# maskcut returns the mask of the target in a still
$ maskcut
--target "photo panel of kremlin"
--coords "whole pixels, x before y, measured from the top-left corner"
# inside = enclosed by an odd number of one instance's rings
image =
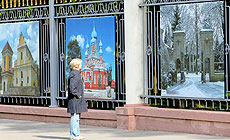
[[[0,47],[1,51],[0,60],[0,94],[6,95],[34,96],[39,96],[39,65],[38,67],[39,61],[39,22],[26,22],[22,23],[2,24],[0,26]]]
[[[82,58],[82,66],[81,73],[84,80],[84,92],[86,97],[94,98],[113,99],[115,98],[115,84],[116,86],[115,79],[115,17],[102,17],[98,18],[89,18],[71,19],[67,19],[66,24],[66,53],[67,63],[66,72],[67,78],[71,68],[69,62],[74,58]]]

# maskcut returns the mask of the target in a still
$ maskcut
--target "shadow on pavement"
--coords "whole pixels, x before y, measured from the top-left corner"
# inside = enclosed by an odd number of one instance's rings
[[[33,136],[35,137],[47,139],[61,140],[68,140],[70,138],[66,137],[62,137],[52,136],[48,136],[36,135],[37,136]]]

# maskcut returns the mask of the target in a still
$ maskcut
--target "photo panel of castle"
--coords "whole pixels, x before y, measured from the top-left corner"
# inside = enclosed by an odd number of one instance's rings
[[[84,89],[85,97],[90,98],[115,99],[115,87],[116,83],[115,78],[115,17],[96,17],[94,18],[85,18],[67,19],[66,24],[66,64],[67,62],[66,68],[66,72],[67,78],[72,66],[68,65],[72,59],[77,58],[82,59],[82,65],[81,74],[84,81]]]
[[[0,48],[1,52],[0,59],[0,94],[12,96],[38,96],[39,94],[39,70],[39,22],[25,22],[21,23],[16,23],[0,24]]]
[[[225,56],[224,51],[224,6],[223,2],[213,2],[209,3],[170,6],[162,6],[160,10],[161,16],[160,23],[161,29],[160,44],[161,66],[161,83],[163,91],[161,96],[193,97],[196,98],[224,98],[225,93],[224,92],[225,86],[224,81],[225,65],[224,60]]]

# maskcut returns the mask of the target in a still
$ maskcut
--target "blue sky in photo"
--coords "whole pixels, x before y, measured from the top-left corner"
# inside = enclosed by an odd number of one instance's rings
[[[19,42],[20,33],[22,32],[22,34],[23,34],[28,47],[35,61],[37,61],[37,64],[39,64],[39,22],[22,22],[20,23],[14,23],[0,24],[0,51],[2,52],[3,49],[7,42],[8,41],[13,51],[13,65],[14,67],[14,62],[17,58],[17,50]],[[2,56],[0,53],[0,65],[2,65]]]
[[[84,64],[85,58],[86,45],[88,41],[89,46],[89,53],[90,55],[91,51],[92,48],[90,44],[91,39],[91,34],[93,30],[94,26],[97,33],[97,49],[99,54],[99,47],[100,39],[103,45],[102,48],[103,54],[103,58],[106,63],[106,68],[108,68],[111,64],[112,68],[112,77],[114,81],[115,79],[115,17],[95,17],[93,18],[83,18],[67,19],[66,24],[66,44],[67,54],[65,55],[68,55],[68,49],[67,47],[70,41],[74,39],[78,40],[79,44],[81,48],[82,59],[83,63]],[[83,64],[82,68],[84,67],[84,66]]]

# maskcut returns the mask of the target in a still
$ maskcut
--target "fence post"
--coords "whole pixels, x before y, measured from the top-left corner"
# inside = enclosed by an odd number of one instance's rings
[[[50,35],[50,56],[51,74],[50,72],[51,80],[51,107],[56,107],[58,106],[56,96],[57,98],[58,90],[58,70],[57,72],[58,66],[58,47],[56,29],[55,18],[54,20],[55,13],[54,4],[54,0],[49,0],[49,11]]]
[[[126,59],[125,63],[126,67],[125,66],[126,76],[126,104],[140,104],[144,102],[140,99],[140,97],[144,92],[144,86],[143,81],[144,83],[143,77],[144,79],[143,72],[143,34],[143,21],[144,17],[142,9],[138,6],[144,1],[142,0],[124,0],[124,6],[125,28],[125,45]]]

